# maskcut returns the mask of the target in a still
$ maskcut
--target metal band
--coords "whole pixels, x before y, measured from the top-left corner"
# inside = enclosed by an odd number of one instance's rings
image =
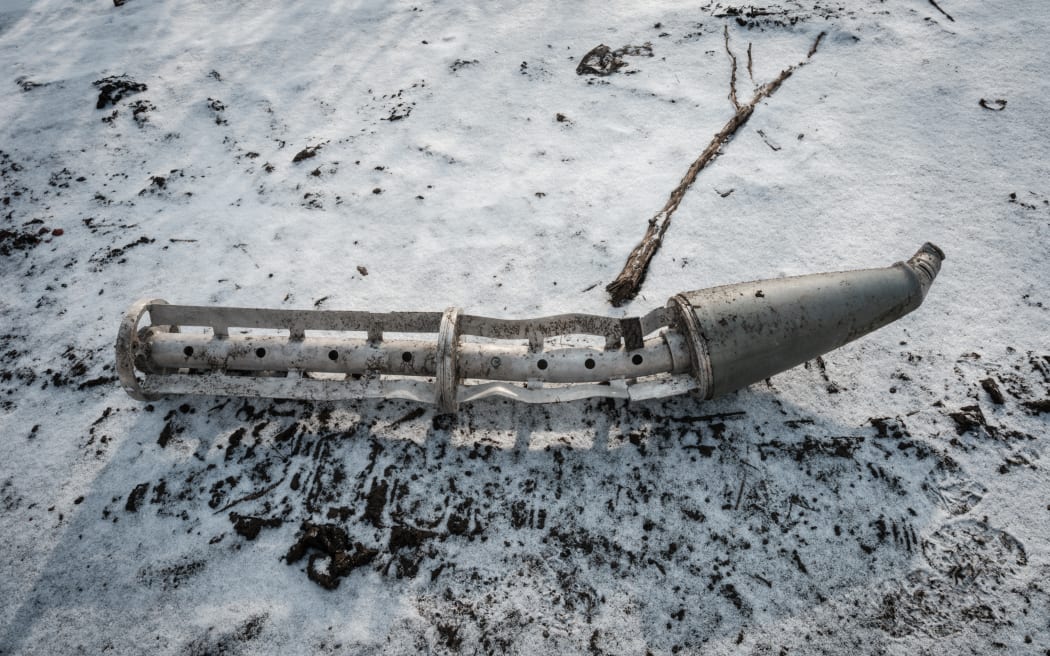
[[[457,401],[457,387],[459,379],[457,369],[458,359],[457,355],[460,309],[455,307],[446,309],[441,319],[437,342],[436,365],[436,402],[441,412],[449,413],[456,412],[458,406]]]
[[[620,319],[621,330],[623,334],[624,346],[627,350],[631,351],[642,348],[644,344],[641,322],[639,318],[635,317]]]
[[[671,373],[675,374],[692,371],[692,366],[690,348],[686,337],[676,330],[666,330],[660,335],[670,355],[671,361]]]
[[[651,311],[640,318],[641,330],[643,337],[652,333],[668,324],[668,314],[665,308],[660,307]]]
[[[153,307],[168,304],[162,299],[141,299],[131,305],[125,314],[120,325],[115,345],[115,363],[119,380],[124,390],[133,398],[137,400],[148,400],[155,397],[150,395],[143,391],[135,374],[135,360],[139,349],[138,326],[142,316]]]
[[[713,388],[711,364],[707,343],[698,320],[692,306],[684,296],[677,294],[668,301],[668,307],[675,311],[675,324],[685,335],[688,343],[693,374],[698,384],[697,394],[704,399],[709,399]]]
[[[378,342],[382,341],[383,335],[383,326],[381,322],[373,317],[371,321],[368,323],[367,334],[367,340],[370,342]]]

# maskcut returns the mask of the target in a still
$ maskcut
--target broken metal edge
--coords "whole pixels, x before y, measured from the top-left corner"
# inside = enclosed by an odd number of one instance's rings
[[[906,263],[920,278],[920,283],[922,298],[924,299],[940,271],[942,263],[946,256],[940,248],[930,242],[925,242],[920,248]]]
[[[138,351],[138,325],[143,315],[153,306],[168,304],[165,300],[157,298],[137,300],[125,313],[120,325],[115,346],[115,365],[119,380],[126,393],[133,398],[141,401],[150,400],[157,397],[146,394],[142,388],[135,372],[135,357]]]

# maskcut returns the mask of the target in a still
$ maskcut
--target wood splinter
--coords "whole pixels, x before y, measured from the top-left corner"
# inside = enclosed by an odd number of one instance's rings
[[[749,103],[740,106],[736,96],[736,59],[729,48],[728,29],[724,28],[724,37],[726,50],[731,60],[730,92],[729,97],[735,108],[736,112],[691,165],[661,210],[649,220],[646,232],[640,243],[632,250],[617,278],[606,287],[612,305],[617,307],[636,296],[644,279],[651,260],[660,246],[671,220],[685,193],[695,180],[699,172],[720,154],[721,148],[751,116],[759,102],[769,97],[799,68],[807,63],[816,52],[827,32],[821,32],[816,38],[804,60],[781,71],[773,80],[758,88]]]

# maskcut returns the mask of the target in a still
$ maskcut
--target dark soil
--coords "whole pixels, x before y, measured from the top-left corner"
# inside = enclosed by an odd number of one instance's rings
[[[977,430],[988,427],[985,417],[979,406],[975,405],[962,407],[958,412],[949,413],[949,417],[954,421],[957,434],[962,435],[968,432]]]
[[[0,255],[8,256],[15,252],[22,251],[27,251],[41,244],[43,240],[50,231],[47,227],[18,232],[4,229],[0,229]]]
[[[304,522],[301,528],[301,534],[284,559],[290,564],[297,562],[309,553],[307,572],[309,578],[323,587],[330,590],[338,588],[342,578],[348,575],[354,569],[368,564],[376,557],[378,551],[366,548],[359,542],[351,543],[347,533],[340,527],[330,524],[320,525]],[[319,570],[318,561],[322,558],[328,558],[327,571]]]
[[[322,147],[322,145],[315,146],[309,146],[302,149],[293,157],[292,162],[296,163],[315,157],[316,155]]]
[[[100,90],[95,109],[103,109],[108,106],[115,105],[127,96],[148,90],[147,84],[137,82],[126,75],[118,76],[110,76],[97,80],[92,84]]]
[[[1005,398],[998,384],[994,378],[989,377],[980,381],[982,388],[986,391],[993,402],[997,405],[1003,405],[1005,402]]]
[[[265,518],[259,517],[238,515],[237,513],[229,513],[230,521],[233,523],[235,532],[250,541],[257,538],[262,528],[276,528],[281,526],[283,522],[278,518]]]
[[[478,59],[470,60],[456,59],[450,66],[450,71],[454,73],[458,71],[463,68],[473,66],[479,63]]]
[[[653,57],[652,47],[649,42],[639,46],[626,45],[616,50],[612,50],[608,46],[601,44],[595,47],[584,56],[576,67],[576,75],[608,76],[629,65],[622,58],[626,56],[644,56]]]
[[[149,112],[156,110],[156,107],[148,100],[138,100],[130,104],[132,112],[133,119],[139,127],[142,127],[149,122]]]
[[[149,488],[149,483],[143,483],[136,486],[128,496],[125,506],[125,510],[128,512],[134,513],[138,511],[144,500]]]

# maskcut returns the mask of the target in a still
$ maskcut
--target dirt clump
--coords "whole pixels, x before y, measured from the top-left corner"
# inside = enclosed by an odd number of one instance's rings
[[[254,540],[259,534],[262,528],[276,528],[281,526],[283,522],[280,518],[266,518],[240,515],[236,513],[230,513],[230,521],[233,523],[235,532],[250,541]]]
[[[575,70],[578,75],[608,76],[629,65],[622,60],[623,56],[644,56],[653,57],[652,46],[649,42],[639,46],[626,45],[614,51],[604,44],[600,44],[589,51],[582,59]]]
[[[320,525],[305,521],[302,525],[302,534],[290,549],[285,558],[286,562],[291,564],[299,561],[311,551],[308,558],[307,575],[314,582],[329,590],[337,589],[342,578],[348,575],[353,569],[370,563],[378,554],[377,550],[367,548],[359,542],[351,543],[346,531],[339,527],[331,524]],[[328,558],[327,572],[319,569],[317,561],[323,558]]]
[[[97,80],[92,85],[100,90],[95,109],[103,109],[110,105],[115,105],[126,96],[148,90],[147,84],[137,82],[126,75],[118,76],[110,76]]]

